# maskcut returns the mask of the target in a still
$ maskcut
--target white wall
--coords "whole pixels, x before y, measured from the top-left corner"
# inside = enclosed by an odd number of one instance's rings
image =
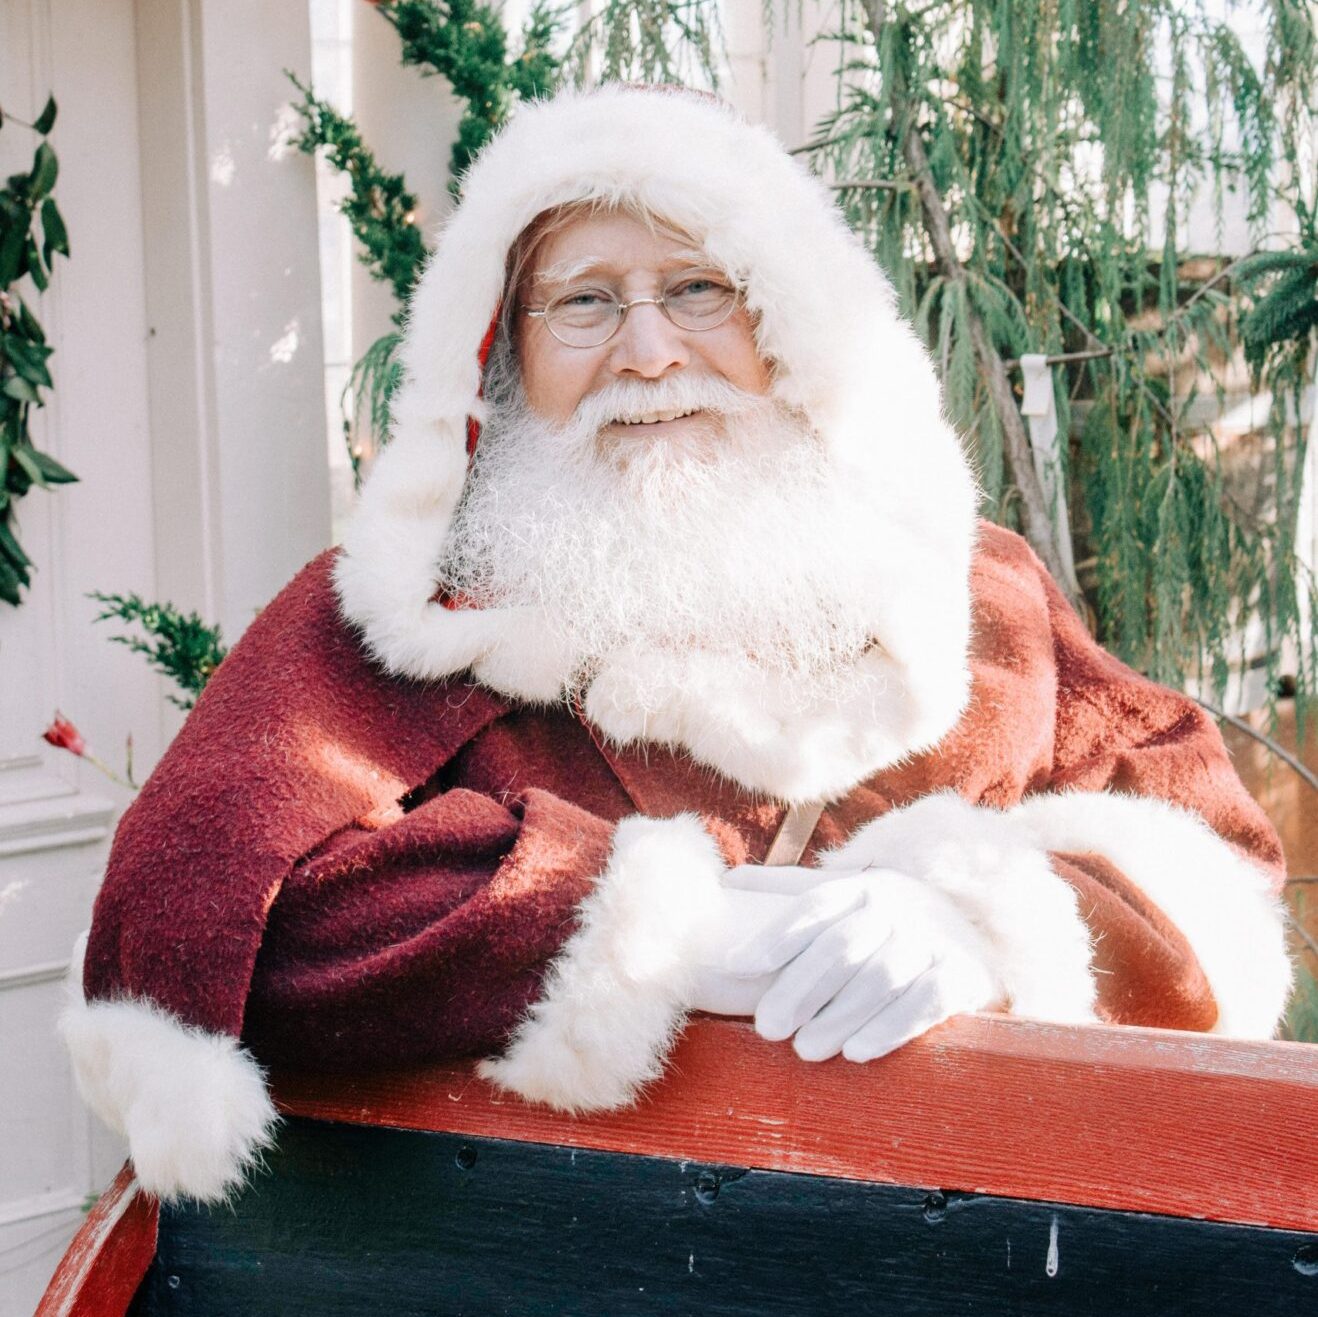
[[[0,1317],[29,1314],[85,1203],[115,1171],[123,1153],[82,1111],[53,1031],[70,947],[88,919],[113,823],[130,795],[39,737],[57,706],[74,719],[101,757],[119,765],[131,731],[140,775],[151,767],[178,724],[159,679],[92,621],[91,589],[165,597],[222,622],[231,641],[297,567],[329,541],[313,174],[306,157],[282,158],[271,135],[287,92],[280,69],[311,64],[305,5],[224,0],[7,0],[0,7],[0,107],[30,122],[53,91],[61,108],[52,142],[62,165],[56,192],[70,231],[72,254],[35,305],[52,338],[55,389],[37,427],[38,443],[77,473],[82,483],[21,501],[21,532],[39,571],[21,609],[0,605]],[[0,170],[25,167],[37,139],[14,124],[0,128]]]

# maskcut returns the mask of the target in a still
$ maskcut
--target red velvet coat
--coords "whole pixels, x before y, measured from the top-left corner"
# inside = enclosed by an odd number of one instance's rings
[[[262,1060],[297,1066],[381,1066],[497,1051],[540,992],[547,965],[573,932],[580,904],[607,863],[614,825],[626,815],[701,814],[730,864],[762,859],[783,810],[667,750],[610,747],[567,707],[515,706],[464,680],[428,685],[381,675],[339,617],[327,553],[311,563],[259,617],[225,662],[119,829],[94,921],[84,974],[87,998],[144,997],[207,1032],[241,1036]],[[1002,810],[1035,793],[1116,791],[1180,804],[1199,815],[1230,848],[1281,881],[1282,859],[1276,835],[1236,778],[1214,725],[1189,699],[1146,681],[1098,648],[1019,538],[984,527],[973,571],[973,693],[967,713],[938,747],[861,784],[823,814],[806,857],[842,842],[866,822],[942,789]],[[1053,869],[1073,886],[1096,941],[1100,1015],[1111,1021],[1194,1029],[1213,1027],[1219,1007],[1185,935],[1144,890],[1100,853],[1053,853]]]

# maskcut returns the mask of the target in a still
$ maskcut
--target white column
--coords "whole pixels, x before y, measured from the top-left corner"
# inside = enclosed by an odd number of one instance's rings
[[[282,73],[284,66],[309,75],[311,55],[308,6],[249,0],[138,0],[137,28],[151,419],[158,585],[162,595],[220,622],[232,642],[296,569],[330,542],[314,174],[311,160],[281,147],[292,90]]]

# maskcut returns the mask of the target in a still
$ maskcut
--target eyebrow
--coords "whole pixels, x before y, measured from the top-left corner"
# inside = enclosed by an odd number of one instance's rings
[[[582,259],[561,261],[535,273],[532,279],[532,285],[538,288],[570,283],[587,275],[610,275],[617,276],[625,273],[627,268],[598,257],[587,257]],[[684,250],[675,253],[659,265],[658,270],[662,272],[684,268],[717,269],[706,253],[696,250]]]

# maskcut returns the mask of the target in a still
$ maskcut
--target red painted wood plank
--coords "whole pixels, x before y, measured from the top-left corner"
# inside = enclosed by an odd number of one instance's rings
[[[119,1317],[125,1313],[154,1256],[157,1242],[158,1203],[139,1188],[128,1162],[94,1206],[68,1248],[37,1309],[34,1317]]]
[[[1166,1030],[1050,1027],[999,1015],[959,1017],[879,1062],[805,1064],[786,1045],[765,1043],[743,1022],[702,1018],[692,1024],[676,1050],[668,1076],[630,1110],[575,1119],[498,1094],[464,1063],[401,1073],[331,1077],[285,1074],[275,1080],[276,1099],[290,1113],[346,1122],[445,1131],[1128,1210],[1318,1232],[1318,1141],[1307,1136],[1318,1107],[1318,1047],[1287,1043],[1240,1042]]]

